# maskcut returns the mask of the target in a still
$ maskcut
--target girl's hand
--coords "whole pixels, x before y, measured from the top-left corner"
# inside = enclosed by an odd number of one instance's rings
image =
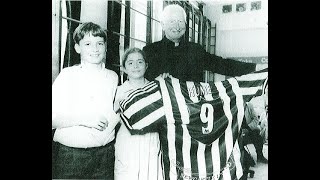
[[[168,77],[173,77],[168,73],[164,73],[160,74],[157,78],[154,79],[158,80],[159,78],[163,78],[164,79]]]

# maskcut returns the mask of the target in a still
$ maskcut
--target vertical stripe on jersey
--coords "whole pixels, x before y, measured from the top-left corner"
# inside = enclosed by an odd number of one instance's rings
[[[215,177],[219,177],[220,172],[221,168],[220,163],[220,158],[219,145],[218,140],[217,140],[212,143],[211,153],[212,155],[212,160],[213,174]]]
[[[206,145],[200,142],[198,142],[197,158],[198,166],[198,171],[199,179],[206,177],[207,172],[206,171],[205,150]]]
[[[182,142],[183,140],[182,153],[184,167],[183,172],[185,175],[189,175],[191,176],[191,157],[190,153],[191,145],[191,138],[188,132],[186,125],[182,125],[183,131],[183,137]]]
[[[205,156],[206,170],[207,176],[213,176],[214,174],[213,164],[213,160],[212,159],[214,154],[211,153],[213,149],[214,148],[212,144],[208,145],[207,145],[204,154],[205,152]],[[209,83],[202,83],[202,82],[200,83],[203,88],[204,92],[204,97],[206,101],[213,101],[214,99],[212,95],[212,91]],[[215,142],[217,142],[216,140]]]
[[[199,172],[198,167],[198,160],[197,156],[198,150],[198,141],[197,141],[193,139],[191,139],[192,143],[191,142],[190,154],[191,158],[190,156],[191,162],[191,171],[193,176],[195,176],[195,173],[198,172]]]
[[[191,135],[190,137],[191,141],[190,154],[191,166],[190,171],[191,169],[191,175],[194,176],[195,176],[194,172],[199,172],[198,165],[199,161],[198,160],[198,150],[199,142],[191,138]],[[193,103],[197,103],[200,101],[198,97],[198,94],[195,83],[190,81],[186,81],[186,85],[188,90],[188,96],[192,102]]]
[[[240,134],[240,131],[244,115],[244,106],[243,97],[240,91],[240,89],[238,83],[234,78],[233,78],[228,79],[228,80],[232,87],[232,89],[235,95],[236,102],[236,106],[238,110],[236,117],[237,124],[236,125],[232,130],[233,130],[234,140],[235,141],[233,147],[234,147],[232,153],[234,159],[234,163],[235,169],[230,170],[230,172],[233,176],[235,174],[238,180],[242,176],[243,172],[242,166],[241,165],[239,144],[238,143],[238,138]]]
[[[232,137],[232,141],[231,142],[233,147],[235,142],[238,137],[239,132],[238,127],[238,119],[237,117],[238,111],[236,95],[233,90],[233,88],[229,81],[228,80],[224,82],[226,88],[226,92],[229,97],[230,101],[230,111],[232,115],[232,120],[230,124],[230,130],[226,129],[226,132],[231,134],[228,134]]]
[[[223,82],[218,82],[216,83],[215,83],[217,88],[219,92],[219,96],[220,96],[223,102],[223,108],[225,115],[227,118],[229,122],[227,127],[225,131],[225,136],[224,140],[226,153],[226,158],[227,160],[232,151],[233,147],[233,141],[231,125],[232,119],[232,115],[230,107],[230,100],[229,96],[228,96],[225,88],[222,83]]]
[[[190,121],[189,118],[188,108],[185,101],[185,97],[182,94],[181,87],[178,79],[172,79],[172,83],[174,91],[174,92],[178,106],[180,112],[182,123],[183,124],[189,124]]]
[[[229,168],[225,168],[222,173],[223,180],[234,180],[232,179],[231,178]]]
[[[231,85],[236,97],[236,105],[238,110],[237,117],[238,125],[238,129],[236,130],[240,131],[244,115],[244,104],[243,97],[241,93],[241,91],[239,87],[238,83],[234,78],[230,78],[229,81],[229,82]]]
[[[229,161],[230,165],[229,170],[229,172],[228,172],[231,179],[232,180],[236,180],[238,179],[236,175],[237,168],[235,164],[235,160],[231,161]],[[234,153],[232,152],[231,156],[229,157],[233,159],[234,155],[233,155]]]
[[[234,162],[232,157],[229,157],[229,158],[228,162],[226,166],[223,170],[222,172],[222,176],[219,176],[224,180],[235,180],[233,179],[232,179],[230,174],[231,168],[234,168]]]
[[[235,163],[236,173],[237,179],[241,179],[239,178],[243,175],[243,171],[242,171],[243,169],[241,163],[241,154],[238,142],[238,140],[237,140],[234,147],[233,151],[233,155]]]
[[[205,155],[205,160],[206,168],[207,176],[213,176],[213,166],[211,150],[212,150],[212,144],[208,144],[210,145],[206,145],[205,152],[204,151]]]
[[[181,88],[180,83],[178,79],[172,79],[172,83],[173,87],[175,93],[178,106],[180,111],[182,124],[181,126],[182,128],[182,148],[181,146],[182,157],[181,165],[183,165],[183,174],[185,175],[189,175],[191,176],[190,172],[191,168],[190,153],[191,142],[191,138],[188,132],[187,126],[185,125],[190,123],[188,108],[185,101],[185,97],[183,95]]]
[[[219,153],[220,157],[220,173],[222,173],[221,170],[222,172],[224,168],[225,168],[227,160],[228,160],[226,152],[225,141],[225,136],[222,135],[218,140]]]
[[[196,173],[194,172],[198,172],[199,174],[199,168],[200,168],[204,165],[202,165],[199,167],[199,163],[204,163],[200,161],[199,160],[199,148],[202,148],[204,152],[204,148],[203,147],[199,147],[201,143],[191,138],[191,136],[190,135],[191,145],[190,150],[189,152],[191,156],[190,159],[191,166],[190,169],[192,173],[191,175],[196,177]],[[197,88],[194,82],[190,81],[187,81],[185,82],[188,90],[188,97],[192,102],[193,103],[197,103],[201,100],[198,97],[198,93]],[[201,160],[204,159],[204,154],[203,157],[200,157]],[[201,152],[201,149],[200,150]]]
[[[160,89],[162,93],[163,105],[166,113],[167,125],[167,132],[168,148],[169,168],[170,166],[169,175],[171,180],[177,179],[177,174],[176,167],[177,163],[173,164],[171,164],[172,160],[174,162],[176,162],[176,158],[175,139],[175,127],[174,125],[175,121],[173,116],[172,107],[168,90],[166,85],[165,80],[160,78],[159,81],[160,85]]]
[[[180,173],[183,173],[184,169],[184,165],[182,153],[183,141],[182,137],[183,135],[183,129],[181,125],[182,123],[182,117],[181,110],[178,102],[177,95],[179,98],[179,93],[181,96],[181,89],[180,91],[178,90],[180,86],[179,81],[179,80],[175,78],[170,78],[172,79],[168,79],[164,82],[166,83],[166,87],[168,90],[169,95],[173,114],[174,121],[175,135],[175,144],[176,156],[176,160],[175,164],[177,165],[176,169],[178,173],[178,178]],[[185,113],[187,111],[186,107],[185,109]],[[181,106],[181,101],[180,104]]]

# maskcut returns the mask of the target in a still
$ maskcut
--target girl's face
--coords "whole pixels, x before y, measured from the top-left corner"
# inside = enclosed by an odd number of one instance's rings
[[[103,38],[98,36],[92,36],[92,34],[86,34],[82,40],[80,40],[79,44],[75,44],[75,48],[77,53],[79,53],[81,57],[81,61],[87,63],[95,64],[99,64],[103,62],[103,61],[106,57],[106,43],[105,43]]]
[[[147,68],[147,63],[146,65],[144,58],[143,60],[143,56],[139,53],[135,52],[130,54],[127,56],[127,59],[124,65],[125,71],[127,74],[129,78],[136,78],[136,79],[144,77],[145,72]]]

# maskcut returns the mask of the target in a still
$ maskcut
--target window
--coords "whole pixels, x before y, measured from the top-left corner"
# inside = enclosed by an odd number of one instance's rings
[[[161,0],[153,0],[152,3],[152,11],[151,24],[151,28],[152,42],[159,41],[162,39],[162,29],[160,21],[160,15],[162,11],[163,7],[163,1]]]
[[[146,44],[146,37],[147,31],[146,33],[147,15],[147,0],[133,0],[135,1],[130,1],[131,3],[130,16],[130,38],[130,46],[134,47],[143,48]]]
[[[192,8],[189,12],[189,41],[195,42],[194,41],[193,36],[194,31],[193,26],[193,15]]]

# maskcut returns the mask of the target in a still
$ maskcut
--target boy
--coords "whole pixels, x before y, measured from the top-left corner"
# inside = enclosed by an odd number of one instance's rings
[[[100,26],[91,22],[87,22],[78,26],[73,35],[76,52],[80,54],[81,64],[70,67],[64,68],[53,83],[52,88],[52,128],[56,130],[53,139],[57,145],[57,157],[55,167],[56,178],[105,179],[113,179],[114,163],[114,153],[115,125],[120,121],[119,116],[113,111],[113,102],[118,82],[118,75],[113,71],[106,69],[103,61],[106,57],[106,33]]]

